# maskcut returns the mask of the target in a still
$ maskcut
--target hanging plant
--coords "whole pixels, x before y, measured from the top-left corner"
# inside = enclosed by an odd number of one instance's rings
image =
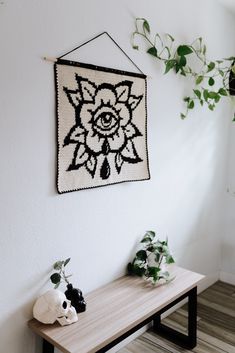
[[[165,70],[165,74],[173,70],[175,73],[192,79],[194,86],[190,94],[183,98],[185,105],[185,110],[180,115],[182,119],[186,118],[190,110],[194,108],[196,104],[206,105],[212,112],[221,99],[235,94],[235,57],[233,56],[219,60],[212,61],[208,60],[206,56],[207,48],[201,37],[197,38],[190,44],[184,44],[176,45],[175,40],[169,33],[162,36],[157,32],[153,37],[151,34],[150,26],[147,20],[143,18],[136,18],[135,23],[135,30],[132,34],[132,47],[138,51],[139,47],[136,43],[136,37],[141,37],[148,45],[147,53],[164,64]],[[233,119],[235,122],[235,113]]]
[[[171,264],[175,262],[169,250],[168,244],[168,240],[160,241],[159,239],[155,240],[155,231],[147,231],[140,243],[141,244],[141,248],[136,254],[132,262],[128,264],[127,268],[129,275],[136,275],[144,278],[151,281],[153,285],[160,282],[166,283],[174,279],[166,269],[164,268],[165,264]]]

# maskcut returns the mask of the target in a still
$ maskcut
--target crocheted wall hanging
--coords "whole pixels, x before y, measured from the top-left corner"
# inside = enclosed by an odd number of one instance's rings
[[[150,178],[147,149],[147,131],[146,76],[142,73],[128,72],[66,60],[59,58],[55,64],[56,97],[58,130],[58,155],[57,190],[61,193],[131,181],[145,180]]]

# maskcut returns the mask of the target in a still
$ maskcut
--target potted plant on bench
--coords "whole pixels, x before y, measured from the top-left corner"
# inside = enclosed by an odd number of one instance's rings
[[[150,280],[153,284],[160,283],[167,283],[175,278],[170,275],[170,274],[165,265],[171,264],[175,262],[169,250],[168,243],[168,239],[161,241],[159,239],[155,240],[155,231],[147,231],[143,238],[140,242],[141,246],[141,250],[138,250],[132,262],[129,263],[127,267],[128,273],[131,275],[136,275],[145,278],[146,280]]]

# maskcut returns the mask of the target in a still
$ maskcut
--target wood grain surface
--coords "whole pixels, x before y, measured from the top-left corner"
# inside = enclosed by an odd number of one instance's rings
[[[205,276],[174,266],[172,275],[176,276],[175,280],[166,285],[158,286],[154,286],[137,277],[125,276],[118,279],[100,288],[93,291],[85,296],[87,303],[87,308],[86,312],[78,314],[78,322],[68,326],[62,327],[58,324],[48,325],[42,324],[34,319],[28,322],[29,327],[36,333],[47,340],[64,353],[93,353],[103,347],[159,310],[175,299],[179,297],[199,283]]]
[[[124,348],[119,351],[119,353],[184,353],[188,352],[201,353],[235,353],[235,286],[228,284],[219,281],[207,289],[198,296],[198,317],[197,346],[192,350],[185,350],[170,342],[162,338],[150,330],[139,337],[130,343]],[[162,321],[167,325],[176,329],[185,334],[185,330],[187,323],[187,307],[185,305]]]

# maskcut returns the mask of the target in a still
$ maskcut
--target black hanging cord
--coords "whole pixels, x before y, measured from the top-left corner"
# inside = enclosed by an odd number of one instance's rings
[[[145,74],[142,71],[134,62],[126,53],[118,44],[109,34],[109,33],[105,31],[100,34],[85,42],[71,50],[61,56],[57,58],[60,59],[69,54],[73,52],[92,41],[105,34],[109,37],[112,41],[122,52],[131,62],[138,70],[140,72],[143,74]]]

